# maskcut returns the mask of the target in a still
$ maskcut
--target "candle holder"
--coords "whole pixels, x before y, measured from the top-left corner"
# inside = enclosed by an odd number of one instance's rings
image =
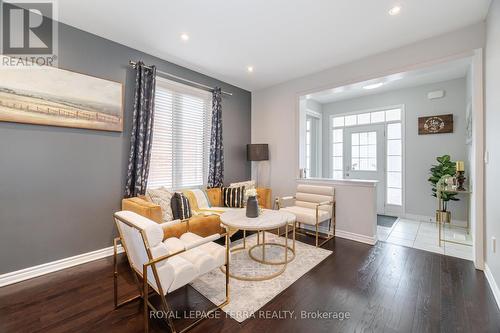
[[[457,190],[460,191],[466,191],[466,190],[463,185],[466,179],[466,177],[464,175],[464,171],[457,171],[457,173],[456,178],[458,183],[458,187]]]

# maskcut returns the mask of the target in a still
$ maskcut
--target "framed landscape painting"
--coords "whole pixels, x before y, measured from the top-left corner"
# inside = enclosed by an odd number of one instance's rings
[[[58,68],[45,66],[25,68],[20,68],[0,66],[0,121],[46,125],[112,131],[123,131],[123,88],[121,83],[102,79]]]

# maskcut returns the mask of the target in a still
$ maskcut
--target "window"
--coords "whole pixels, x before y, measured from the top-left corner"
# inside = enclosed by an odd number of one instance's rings
[[[311,131],[312,121],[310,117],[308,117],[306,121],[306,176],[309,177],[311,176]]]
[[[374,130],[373,132],[367,132],[351,133],[351,169],[358,171],[377,171],[377,158],[376,154],[377,148],[377,134]]]
[[[332,163],[333,179],[343,179],[343,129],[342,128],[338,129],[332,129]]]
[[[340,116],[330,116],[331,143],[332,147],[330,170],[333,179],[343,179],[343,164],[351,165],[351,170],[364,171],[377,171],[377,147],[376,132],[353,133],[351,137],[351,146],[344,149],[351,149],[351,160],[344,161],[343,146],[344,138],[344,128],[353,126],[385,123],[386,129],[386,187],[386,204],[390,205],[401,206],[403,201],[402,172],[402,108],[387,108],[386,110],[372,111]]]
[[[387,204],[396,205],[402,205],[402,145],[401,122],[396,123],[391,123],[387,124],[387,173],[386,177],[387,181],[387,201],[386,199]]]
[[[164,79],[158,78],[156,83],[155,110],[150,168],[148,183],[149,189],[164,186],[169,189],[178,189],[190,187],[201,187],[207,182],[211,118],[211,93]]]
[[[370,124],[386,122],[401,121],[401,109],[397,108],[384,111],[377,111],[369,113],[364,113],[352,115],[333,117],[333,128]]]

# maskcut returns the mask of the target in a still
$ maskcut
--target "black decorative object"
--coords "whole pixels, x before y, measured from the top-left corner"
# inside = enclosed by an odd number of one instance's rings
[[[269,160],[269,155],[268,144],[247,144],[247,160],[250,161],[262,161]]]
[[[244,200],[245,186],[241,186],[237,187],[228,187],[230,188],[223,187],[222,190],[223,205],[226,207],[235,208],[243,208],[244,204]]]
[[[254,218],[258,217],[259,213],[259,210],[257,198],[256,196],[251,196],[247,198],[246,215],[249,218]]]
[[[457,175],[456,176],[458,184],[458,186],[457,190],[460,191],[466,191],[465,186],[464,188],[464,183],[466,179],[466,178],[464,175],[465,172],[463,171],[457,171]]]

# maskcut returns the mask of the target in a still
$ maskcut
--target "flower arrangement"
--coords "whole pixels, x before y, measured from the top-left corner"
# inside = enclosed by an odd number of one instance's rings
[[[245,191],[245,195],[248,199],[248,197],[253,197],[257,196],[257,192],[255,188],[250,188],[252,189],[248,189]]]

